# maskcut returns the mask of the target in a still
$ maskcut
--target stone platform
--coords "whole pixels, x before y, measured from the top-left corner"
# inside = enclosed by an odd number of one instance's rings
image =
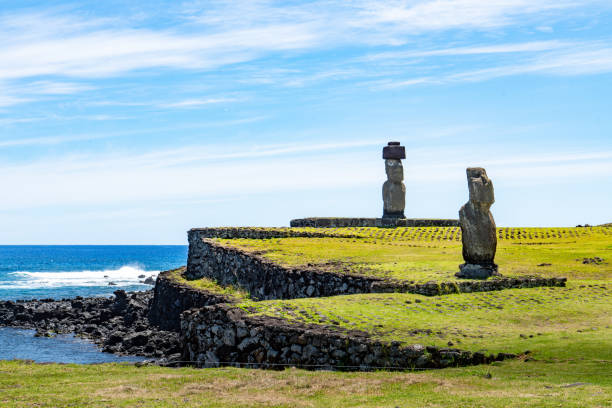
[[[389,228],[398,227],[456,227],[460,225],[457,219],[429,219],[407,218],[353,218],[331,217],[313,217],[291,220],[290,225],[292,227],[329,228],[354,227],[385,227]]]

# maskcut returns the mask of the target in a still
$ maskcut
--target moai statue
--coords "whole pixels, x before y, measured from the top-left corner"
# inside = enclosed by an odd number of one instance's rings
[[[498,275],[497,266],[494,262],[497,244],[496,227],[490,208],[494,201],[494,193],[492,181],[488,178],[484,168],[466,168],[469,191],[469,201],[459,210],[459,220],[462,233],[463,256],[465,263],[459,266],[460,270],[455,276],[462,278],[479,279],[485,279],[493,275]]]
[[[384,183],[382,192],[384,207],[383,218],[405,218],[404,214],[406,189],[402,179],[404,179],[403,168],[401,160],[406,158],[405,153],[405,146],[400,146],[400,142],[390,142],[383,149],[383,159],[385,159],[385,167],[388,180]]]

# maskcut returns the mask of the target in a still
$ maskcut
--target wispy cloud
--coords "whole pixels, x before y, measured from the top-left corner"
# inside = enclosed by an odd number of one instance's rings
[[[549,41],[537,41],[518,43],[487,45],[475,45],[460,47],[426,50],[416,50],[387,52],[374,54],[363,57],[361,60],[366,61],[407,59],[427,57],[452,56],[486,55],[493,54],[524,53],[529,53],[541,51],[547,51],[562,48],[567,48],[577,43],[554,40]]]
[[[579,7],[596,2],[585,0],[541,0],[537,1],[525,0],[491,0],[484,2],[480,0],[453,0],[415,1],[409,2],[397,0],[383,2],[371,1],[367,2],[365,13],[375,22],[381,24],[392,24],[404,27],[395,29],[409,31],[463,29],[467,28],[486,29],[513,24],[518,19],[539,13],[563,9]]]
[[[528,53],[542,49],[546,49],[544,44],[533,47],[526,43],[523,48],[519,45],[435,50],[421,52],[420,55],[434,57],[502,52],[506,53],[527,52],[527,56],[512,59],[516,62],[501,65],[495,65],[495,61],[485,61],[485,65],[494,65],[482,68],[456,72],[450,71],[437,72],[421,77],[388,79],[370,82],[375,88],[392,89],[421,84],[443,84],[465,82],[477,82],[510,76],[532,74],[566,76],[599,74],[612,72],[612,44],[600,42],[567,44],[554,43],[549,52],[530,54]]]
[[[240,99],[234,98],[210,98],[208,99],[188,99],[176,102],[159,104],[160,107],[167,108],[191,108],[203,106],[205,105],[220,104],[240,101]]]
[[[205,25],[220,28],[230,27],[247,28],[278,24],[282,22],[291,21],[325,37],[328,42],[347,41],[374,44],[398,44],[407,42],[406,36],[444,30],[485,30],[510,25],[519,22],[524,23],[526,17],[537,19],[540,14],[581,7],[601,2],[594,0],[540,0],[536,2],[529,0],[491,0],[486,2],[479,0],[399,0],[379,1],[373,0],[341,1],[319,0],[297,3],[280,3],[264,0],[239,0],[237,1],[216,1],[212,7],[210,2],[196,1],[189,2],[185,7],[185,15],[192,21]]]
[[[44,9],[28,12],[0,14],[0,105],[5,107],[48,97],[75,94],[102,86],[97,81],[102,78],[166,69],[196,72],[259,60],[270,55],[300,53],[366,44],[383,46],[414,45],[419,35],[450,30],[493,30],[533,19],[537,21],[555,13],[601,3],[595,0],[492,0],[484,2],[480,0],[388,1],[360,0],[352,2],[320,0],[288,4],[265,0],[251,0],[205,2],[193,1],[172,6],[173,27],[136,26],[130,18],[96,17],[79,13],[77,9]],[[394,51],[369,55],[365,60],[422,58],[529,52],[543,52],[570,47],[562,41],[532,41],[514,44],[466,46],[434,50]],[[315,82],[339,80],[347,78],[382,76],[376,69],[334,66],[283,77],[280,83],[286,86],[304,86]],[[591,62],[566,61],[567,65],[575,66],[573,73],[609,72],[609,61],[606,55],[587,54]],[[221,102],[213,98],[193,97],[174,102],[160,101],[164,108],[186,108]],[[473,77],[501,76],[520,67],[485,67],[473,73]],[[390,87],[431,82],[428,77],[441,75],[430,73],[416,78],[394,79]],[[274,83],[274,71],[283,68],[268,63],[258,77],[263,82]],[[432,82],[469,80],[470,73],[457,73],[455,79],[449,74]],[[545,67],[547,61],[533,61],[540,72],[556,72],[564,68]]]
[[[104,135],[73,135],[71,136],[57,136],[47,137],[25,138],[21,138],[5,140],[0,140],[0,148],[23,146],[38,146],[53,145],[79,141],[100,139],[108,137]]]
[[[0,167],[0,180],[6,193],[0,207],[0,211],[42,205],[94,205],[115,204],[152,200],[197,200],[225,196],[281,191],[353,187],[380,184],[384,178],[384,171],[379,156],[371,153],[380,146],[380,141],[363,140],[354,142],[306,144],[289,146],[278,145],[260,146],[253,145],[231,153],[224,153],[221,146],[214,148],[209,146],[147,152],[136,155],[80,156],[50,158],[27,164]],[[466,164],[484,164],[497,181],[505,183],[534,184],[564,182],[573,177],[597,177],[605,179],[612,176],[612,152],[587,152],[571,155],[562,152],[545,155],[504,155],[494,160],[484,160],[467,149],[449,148],[423,155],[416,151],[412,152],[410,162],[406,162],[408,185],[439,183],[443,185],[462,182]],[[410,169],[427,168],[427,177]],[[455,159],[459,151],[464,158],[461,162]],[[539,174],[537,178],[525,176]]]
[[[16,14],[0,17],[0,52],[0,79],[10,79],[49,75],[69,77],[102,77],[136,70],[164,67],[187,69],[210,69],[229,64],[253,60],[271,52],[308,49],[358,43],[398,44],[407,42],[409,34],[433,30],[488,28],[511,24],[525,15],[536,15],[541,12],[582,6],[593,2],[586,0],[559,1],[543,0],[536,2],[528,0],[493,0],[485,2],[478,0],[394,1],[385,2],[367,1],[349,2],[321,0],[296,5],[278,4],[268,1],[223,1],[203,4],[193,3],[188,7],[190,24],[177,25],[174,30],[125,27],[115,20],[84,18],[77,15],[57,15],[52,13]]]
[[[0,95],[0,107],[5,107],[12,106],[17,104],[24,103],[30,101],[30,100],[26,98],[13,96],[9,95]]]
[[[76,83],[52,81],[36,81],[17,87],[20,93],[28,95],[61,95],[72,94],[95,89],[93,86],[84,84]],[[15,92],[16,88],[12,91]]]
[[[42,120],[42,118],[36,117],[22,117],[18,118],[16,117],[14,118],[0,118],[0,126],[8,126],[17,124],[34,122]]]
[[[95,89],[95,87],[85,84],[61,81],[53,81],[49,80],[28,82],[29,81],[17,81],[13,83],[0,79],[0,106],[10,106],[54,97],[60,95],[69,95],[91,90]]]
[[[9,148],[31,146],[46,146],[105,139],[139,135],[149,135],[161,132],[176,131],[183,129],[201,129],[219,127],[228,127],[257,122],[268,118],[265,116],[257,116],[234,119],[204,122],[196,125],[178,125],[170,127],[154,128],[145,128],[141,129],[98,133],[89,133],[66,135],[59,135],[35,137],[28,137],[5,139],[0,139],[0,149],[5,148]],[[21,123],[45,120],[94,120],[98,121],[117,120],[124,120],[129,118],[121,116],[93,115],[94,116],[72,117],[47,117],[16,119],[0,119],[0,125],[8,125],[14,123]]]
[[[56,30],[46,30],[33,39],[31,34],[14,37],[10,43],[4,42],[0,44],[0,59],[4,62],[0,67],[0,79],[14,79],[47,75],[94,78],[115,75],[139,69],[166,67],[185,69],[207,69],[252,59],[266,52],[304,48],[312,45],[314,35],[301,27],[288,24],[270,27],[228,31],[207,34],[198,32],[180,33],[174,31],[112,27],[102,27],[79,24],[80,19],[73,17],[74,23],[51,16],[26,16],[13,16],[14,19],[25,19],[31,24],[56,27]],[[77,27],[72,32],[63,27]]]

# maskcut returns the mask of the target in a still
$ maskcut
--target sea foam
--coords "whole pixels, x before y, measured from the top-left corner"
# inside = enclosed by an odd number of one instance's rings
[[[6,281],[0,281],[0,289],[26,289],[53,288],[69,286],[108,286],[111,281],[118,286],[125,286],[138,284],[144,279],[138,277],[142,275],[156,277],[159,271],[146,271],[134,266],[122,266],[121,268],[114,270],[91,271],[57,272],[34,272],[22,271],[12,272],[8,274],[14,277],[14,280]]]

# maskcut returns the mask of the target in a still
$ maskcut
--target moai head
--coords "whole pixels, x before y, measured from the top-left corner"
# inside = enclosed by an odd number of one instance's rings
[[[388,180],[395,183],[399,183],[403,181],[404,177],[403,166],[400,160],[388,159],[385,162],[385,169],[387,176]]]
[[[469,191],[469,198],[470,202],[483,208],[484,209],[488,209],[494,202],[494,193],[492,181],[487,177],[486,170],[483,168],[475,167],[477,168],[468,168],[466,169]]]
[[[400,142],[391,141],[383,149],[383,159],[385,159],[385,169],[389,181],[396,183],[402,182],[404,178],[403,168],[401,160],[406,158],[404,146],[400,146]]]

